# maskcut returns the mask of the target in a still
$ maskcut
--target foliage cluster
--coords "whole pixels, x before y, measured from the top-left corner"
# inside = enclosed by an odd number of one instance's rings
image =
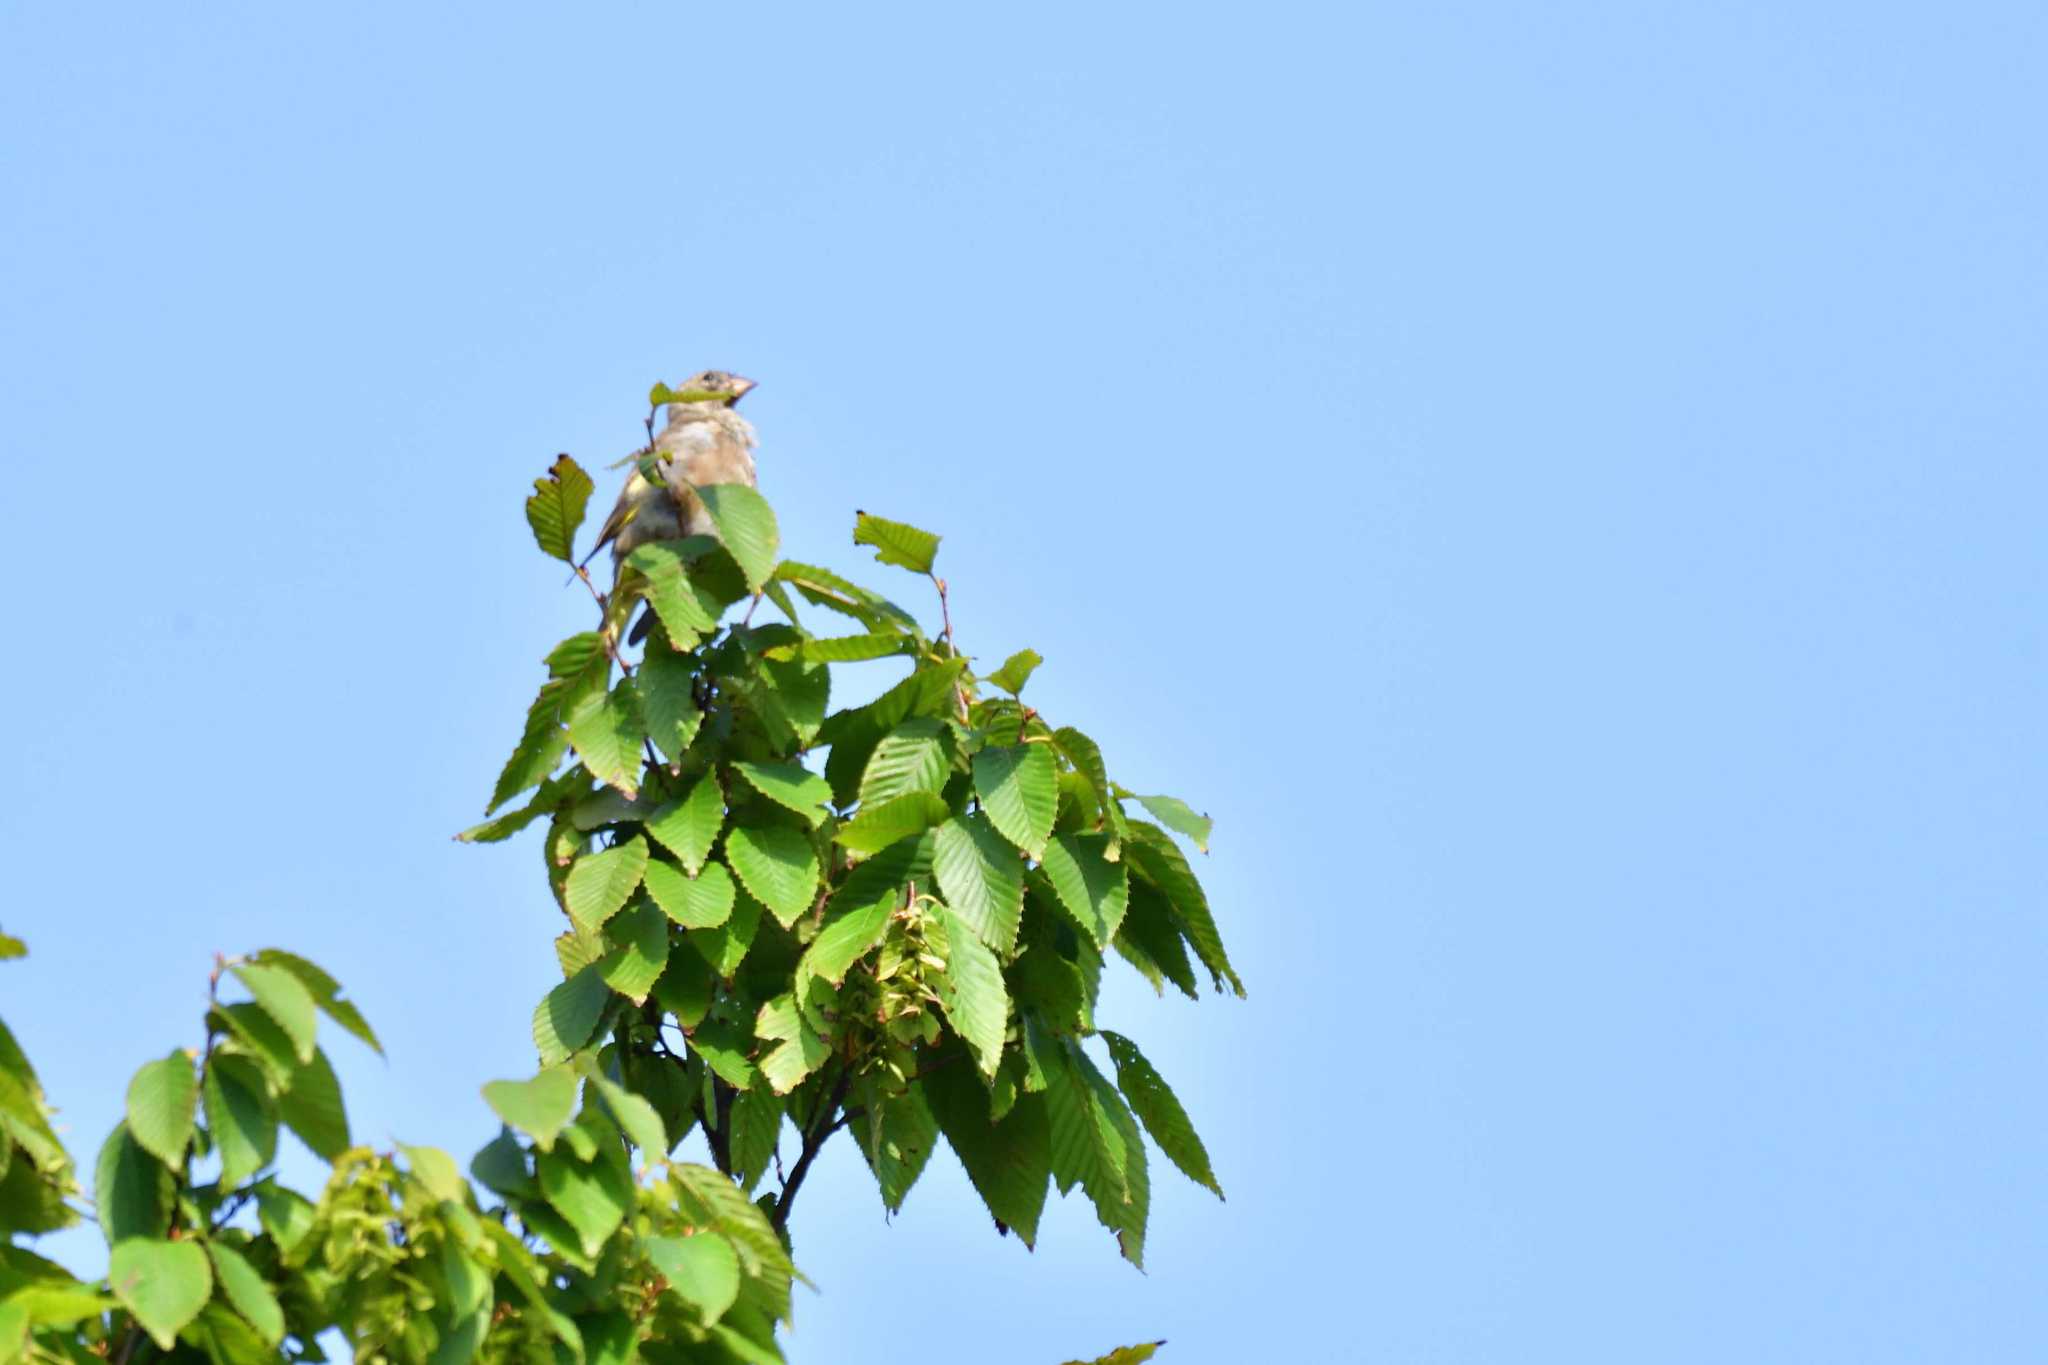
[[[483,844],[541,824],[546,878],[568,924],[554,945],[564,978],[533,1010],[536,1075],[486,1084],[483,1097],[505,1126],[463,1172],[437,1148],[354,1146],[337,1081],[316,1036],[319,1015],[374,1049],[378,1038],[334,980],[309,961],[274,949],[216,964],[201,1046],[142,1066],[93,1169],[89,1202],[29,1062],[0,1024],[0,1361],[324,1360],[320,1339],[337,1332],[360,1361],[776,1362],[791,1303],[790,1211],[817,1154],[841,1130],[859,1147],[888,1210],[899,1209],[943,1137],[1002,1230],[1033,1244],[1049,1189],[1081,1190],[1127,1259],[1141,1264],[1151,1190],[1145,1135],[1191,1180],[1223,1193],[1188,1115],[1133,1041],[1097,1025],[1101,974],[1117,956],[1159,990],[1242,989],[1180,838],[1205,850],[1210,822],[1175,798],[1138,795],[1113,781],[1092,738],[1046,721],[1021,695],[1040,658],[1026,649],[983,675],[957,646],[934,534],[861,513],[853,539],[936,588],[941,628],[824,568],[782,559],[773,509],[752,487],[698,488],[718,534],[639,546],[603,594],[574,559],[592,480],[563,455],[526,504],[536,542],[590,585],[599,626],[560,642],[482,823],[457,837]],[[107,1278],[84,1282],[19,1242],[71,1224],[88,1201],[111,1250]],[[906,659],[907,673],[868,702],[831,710],[834,667]],[[332,1165],[317,1198],[286,1189],[274,1170],[282,1130]],[[645,648],[629,661],[620,637],[643,602]],[[671,1158],[698,1131],[713,1166]],[[813,634],[805,608],[852,624]]]

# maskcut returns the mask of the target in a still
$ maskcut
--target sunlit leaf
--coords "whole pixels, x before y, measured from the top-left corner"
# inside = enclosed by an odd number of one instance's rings
[[[575,532],[582,522],[594,485],[587,473],[566,453],[556,459],[547,476],[535,481],[535,493],[525,501],[526,517],[539,547],[544,553],[568,563],[573,563],[573,542]]]
[[[931,573],[941,537],[908,525],[861,512],[857,516],[853,543],[874,547],[879,561],[923,574]]]

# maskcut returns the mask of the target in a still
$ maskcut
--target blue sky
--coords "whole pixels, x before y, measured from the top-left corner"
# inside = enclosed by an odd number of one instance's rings
[[[937,529],[966,648],[1042,651],[1036,704],[1095,735],[1127,785],[1184,794],[1219,822],[1206,874],[1251,999],[1160,1002],[1127,974],[1101,1016],[1142,1042],[1204,1129],[1228,1204],[1161,1170],[1146,1275],[1125,1267],[1080,1200],[1055,1207],[1035,1255],[995,1236],[948,1158],[890,1228],[852,1150],[829,1150],[798,1206],[798,1364],[959,1358],[1041,1365],[1163,1335],[1168,1361],[1613,1362],[2036,1360],[2048,1335],[2048,1178],[2043,1175],[2044,612],[2048,319],[2042,9],[2018,4],[1258,6],[590,6],[7,6],[0,13],[0,341],[12,779],[0,816],[13,867],[1,925],[32,943],[0,995],[90,1160],[135,1065],[194,1034],[210,954],[281,943],[329,965],[385,1033],[389,1065],[337,1045],[358,1135],[472,1150],[493,1131],[478,1085],[531,1070],[527,1013],[554,978],[552,909],[532,844],[462,848],[554,639],[587,623],[588,602],[531,548],[519,501],[558,449],[598,466],[631,448],[647,384],[718,364],[755,376],[762,473],[791,553],[882,579],[846,539],[856,506]]]

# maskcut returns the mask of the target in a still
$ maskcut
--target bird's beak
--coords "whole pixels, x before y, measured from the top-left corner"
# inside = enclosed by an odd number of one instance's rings
[[[736,402],[757,387],[756,381],[740,376],[734,376],[733,381],[735,386],[731,401]]]

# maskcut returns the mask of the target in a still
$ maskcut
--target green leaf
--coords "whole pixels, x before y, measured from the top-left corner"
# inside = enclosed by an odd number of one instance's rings
[[[746,695],[760,715],[795,742],[795,747],[806,748],[814,741],[824,718],[830,690],[830,671],[827,665],[801,661],[780,661],[763,658],[759,665],[759,676]]]
[[[26,957],[28,951],[24,942],[17,938],[0,932],[0,961],[17,959]]]
[[[297,1193],[267,1180],[255,1186],[260,1227],[288,1257],[316,1225],[320,1216],[316,1206]]]
[[[612,1232],[618,1228],[633,1200],[634,1187],[629,1173],[612,1160],[580,1161],[567,1151],[552,1149],[541,1152],[536,1163],[539,1182],[546,1200],[574,1229],[585,1255],[595,1258]]]
[[[630,910],[612,920],[608,932],[609,941],[620,946],[598,962],[598,972],[608,987],[637,1004],[644,1004],[653,986],[665,970],[669,949],[668,920],[658,906],[642,898]],[[657,866],[666,868],[666,864],[650,863],[650,871]]]
[[[821,567],[784,560],[777,567],[775,578],[793,586],[809,601],[844,615],[875,631],[885,626],[908,634],[915,640],[922,641],[923,637],[914,617],[886,598]]]
[[[278,1112],[285,1125],[316,1154],[332,1163],[352,1144],[340,1085],[323,1051],[316,1050],[313,1060],[298,1071],[289,1088],[279,1097]]]
[[[173,1206],[173,1181],[170,1171],[131,1137],[126,1122],[118,1123],[102,1147],[95,1166],[94,1197],[101,1229],[110,1246],[128,1238],[161,1236],[167,1229]]]
[[[1137,1344],[1119,1348],[1090,1362],[1070,1361],[1064,1365],[1140,1365],[1153,1359],[1157,1348],[1167,1343],[1162,1340],[1157,1342]]]
[[[1243,985],[1230,964],[1205,895],[1180,849],[1164,831],[1146,821],[1132,820],[1128,830],[1127,859],[1135,871],[1164,893],[1188,941],[1219,987],[1227,979],[1238,996],[1245,996]]]
[[[875,1178],[884,1204],[891,1213],[898,1212],[928,1162],[939,1132],[920,1085],[914,1084],[899,1095],[884,1096],[878,1087],[870,1087],[863,1101],[864,1114],[850,1125]]]
[[[136,1141],[174,1171],[183,1169],[186,1147],[192,1138],[198,1091],[192,1060],[181,1050],[142,1066],[132,1079],[126,1095],[127,1129]]]
[[[307,959],[277,948],[266,948],[255,954],[252,960],[261,965],[280,967],[294,975],[314,998],[317,1005],[328,1017],[381,1056],[384,1050],[371,1027],[353,1002],[341,998],[342,987],[331,975]]]
[[[1039,1221],[1047,1195],[1050,1173],[1048,1123],[1041,1095],[1023,1095],[999,1123],[989,1120],[987,1091],[968,1068],[940,1066],[933,1069],[921,1082],[935,1119],[998,1225],[1014,1231],[1028,1249],[1035,1244]]]
[[[161,1349],[170,1351],[179,1332],[198,1315],[212,1293],[212,1276],[207,1255],[195,1241],[176,1242],[137,1237],[120,1241],[111,1248],[108,1276],[110,1288]]]
[[[1162,795],[1140,795],[1135,798],[1166,827],[1187,837],[1204,853],[1209,852],[1208,843],[1213,827],[1213,821],[1207,816],[1196,812],[1184,802],[1174,797]]]
[[[784,1111],[781,1099],[770,1090],[754,1087],[737,1096],[730,1112],[730,1150],[734,1174],[750,1192],[768,1168],[774,1156]]]
[[[526,1153],[508,1129],[502,1127],[499,1135],[477,1152],[470,1165],[471,1174],[486,1187],[508,1199],[524,1199],[538,1196],[538,1188],[528,1169]]]
[[[743,484],[700,485],[694,490],[711,516],[721,540],[745,576],[750,591],[759,593],[773,572],[779,551],[779,532],[775,515],[767,500],[754,489]]]
[[[1089,936],[1098,952],[1107,949],[1122,922],[1128,902],[1128,873],[1123,864],[1109,862],[1106,856],[1107,836],[1061,834],[1046,846],[1041,864],[1060,901]]]
[[[967,662],[957,656],[942,663],[923,665],[867,705],[840,711],[828,718],[818,731],[817,742],[831,746],[824,772],[839,805],[850,805],[855,800],[867,762],[879,741],[904,720],[914,715],[944,716],[952,713],[954,693]]]
[[[1120,842],[1125,833],[1125,820],[1108,778],[1099,748],[1089,737],[1072,727],[1063,727],[1054,732],[1053,741],[1056,748],[1086,781],[1101,812],[1101,821],[1106,823],[1114,840]],[[1108,850],[1110,856],[1118,857],[1118,850],[1114,846]]]
[[[204,1089],[207,1125],[215,1149],[221,1160],[220,1185],[223,1190],[235,1188],[275,1159],[279,1114],[260,1066],[246,1059],[217,1051],[208,1061]]]
[[[575,532],[582,522],[594,485],[587,473],[568,454],[560,454],[546,476],[535,481],[535,493],[525,501],[526,516],[539,548],[547,555],[573,564],[573,542]]]
[[[591,1041],[610,996],[599,963],[584,968],[549,992],[536,1007],[532,1019],[532,1034],[543,1066],[551,1066],[566,1059]]]
[[[740,1090],[750,1089],[759,1075],[749,1056],[752,1039],[742,1027],[728,1019],[718,1018],[705,1020],[689,1033],[689,1045],[721,1079]]]
[[[210,1021],[224,1025],[228,1035],[217,1043],[216,1050],[248,1057],[259,1064],[275,1090],[280,1090],[289,1084],[301,1064],[293,1040],[258,1005],[242,1002],[219,1007]]]
[[[450,1201],[466,1205],[470,1191],[452,1157],[442,1149],[426,1146],[417,1146],[400,1143],[398,1147],[405,1154],[413,1177],[438,1201]],[[470,1305],[464,1304],[465,1311]]]
[[[831,1049],[803,1018],[792,995],[784,994],[762,1005],[758,1011],[755,1024],[755,1036],[780,1044],[763,1056],[759,1064],[761,1071],[777,1095],[785,1095],[818,1069],[831,1054]]]
[[[707,863],[698,877],[691,878],[663,860],[651,860],[646,870],[644,883],[654,902],[670,919],[688,929],[711,929],[725,923],[733,908],[736,893],[732,878],[723,864],[715,862]]]
[[[1045,1102],[1051,1115],[1053,1171],[1064,1191],[1077,1180],[1084,1185],[1102,1224],[1116,1233],[1124,1256],[1142,1269],[1142,1246],[1149,1208],[1149,1183],[1143,1144],[1136,1125],[1118,1095],[1075,1041],[1064,1040],[1059,1050],[1061,1062],[1052,1068]]]
[[[863,804],[855,818],[834,832],[834,841],[856,853],[871,854],[902,840],[914,836],[947,820],[951,810],[943,798],[931,791],[907,791],[872,805]]]
[[[853,540],[855,544],[875,547],[877,560],[923,574],[931,573],[941,537],[905,524],[858,512]]]
[[[648,1101],[625,1087],[600,1076],[595,1081],[607,1108],[622,1132],[633,1144],[651,1157],[665,1157],[672,1145],[660,1116]]]
[[[934,869],[938,884],[952,911],[984,943],[1006,960],[1013,954],[1022,913],[1024,883],[1019,852],[996,832],[985,815],[977,813],[938,826]]]
[[[862,775],[858,799],[864,808],[903,794],[915,792],[941,793],[952,773],[952,763],[946,741],[946,722],[931,716],[914,716],[900,723],[876,744]]]
[[[685,650],[715,632],[724,607],[690,577],[689,567],[695,547],[676,541],[655,541],[639,546],[627,557],[626,564],[644,577],[644,594],[676,648]]]
[[[685,869],[693,876],[700,872],[724,822],[725,810],[723,794],[714,775],[706,773],[682,796],[663,805],[646,822],[647,833],[681,860]]]
[[[973,1051],[985,1076],[993,1078],[1003,1053],[1009,1004],[1000,967],[993,953],[964,921],[936,906],[934,912],[946,929],[946,967],[937,976],[935,986],[948,1020]]]
[[[650,856],[646,839],[636,836],[630,840],[600,852],[586,854],[576,860],[569,872],[564,897],[568,913],[579,928],[595,932],[624,905],[641,883]]]
[[[1044,660],[1035,650],[1025,649],[1009,657],[997,671],[987,677],[987,681],[1013,695],[1019,694],[1030,676]]]
[[[1129,907],[1115,940],[1116,948],[1159,989],[1161,980],[1171,980],[1189,999],[1199,999],[1198,988],[1181,932],[1174,920],[1171,906],[1156,888],[1138,877],[1130,881]]]
[[[836,986],[842,983],[851,965],[879,942],[888,923],[893,904],[891,900],[878,900],[839,916],[826,923],[800,960],[795,977],[797,999],[804,999],[810,978],[823,979]]]
[[[736,761],[729,766],[763,796],[802,817],[813,827],[822,823],[831,800],[831,789],[824,779],[795,763],[760,763]]]
[[[786,928],[811,907],[818,887],[819,867],[815,848],[803,834],[786,826],[739,827],[727,832],[724,857],[744,885]]]
[[[577,1076],[565,1067],[552,1067],[543,1070],[529,1081],[500,1080],[486,1084],[481,1091],[488,1104],[504,1122],[526,1133],[542,1151],[550,1149],[556,1137],[574,1112],[578,1088]]]
[[[206,1250],[211,1260],[216,1278],[228,1302],[256,1331],[266,1346],[274,1348],[281,1342],[285,1329],[285,1317],[275,1295],[260,1274],[237,1252],[218,1240],[207,1242]]]
[[[1057,814],[1058,796],[1057,763],[1050,748],[1042,743],[1007,747],[986,747],[972,757],[973,787],[996,829],[1031,857],[1043,855]]]
[[[693,1164],[678,1164],[670,1172],[679,1210],[692,1225],[718,1233],[733,1245],[748,1276],[775,1276],[786,1283],[793,1270],[783,1243],[763,1213],[731,1181],[714,1170]]]
[[[642,1243],[646,1253],[666,1282],[667,1288],[697,1312],[700,1322],[707,1326],[718,1321],[737,1299],[740,1287],[739,1258],[731,1243],[713,1233],[701,1232],[689,1237],[649,1237]]]
[[[759,903],[749,895],[736,895],[731,912],[724,922],[710,929],[691,929],[689,935],[690,941],[720,979],[728,980],[735,974],[753,943],[763,911]]]
[[[1156,1144],[1183,1173],[1221,1198],[1225,1197],[1213,1171],[1205,1148],[1180,1102],[1133,1042],[1119,1034],[1104,1030],[1100,1035],[1107,1044],[1117,1073],[1117,1085]]]
[[[764,652],[766,657],[778,661],[801,660],[822,663],[863,661],[918,652],[916,641],[907,635],[891,631],[848,636],[807,639],[774,646]]]
[[[694,739],[704,719],[692,693],[694,674],[687,656],[651,650],[633,676],[633,684],[638,691],[647,733],[662,755],[672,763],[678,761]]]
[[[230,970],[252,994],[256,1004],[290,1037],[299,1063],[310,1061],[316,1048],[317,1006],[312,995],[293,974],[280,967],[249,963],[233,965]]]
[[[568,739],[591,774],[631,799],[637,795],[641,770],[642,746],[647,734],[640,710],[638,692],[628,678],[608,692],[590,695],[568,717]]]

